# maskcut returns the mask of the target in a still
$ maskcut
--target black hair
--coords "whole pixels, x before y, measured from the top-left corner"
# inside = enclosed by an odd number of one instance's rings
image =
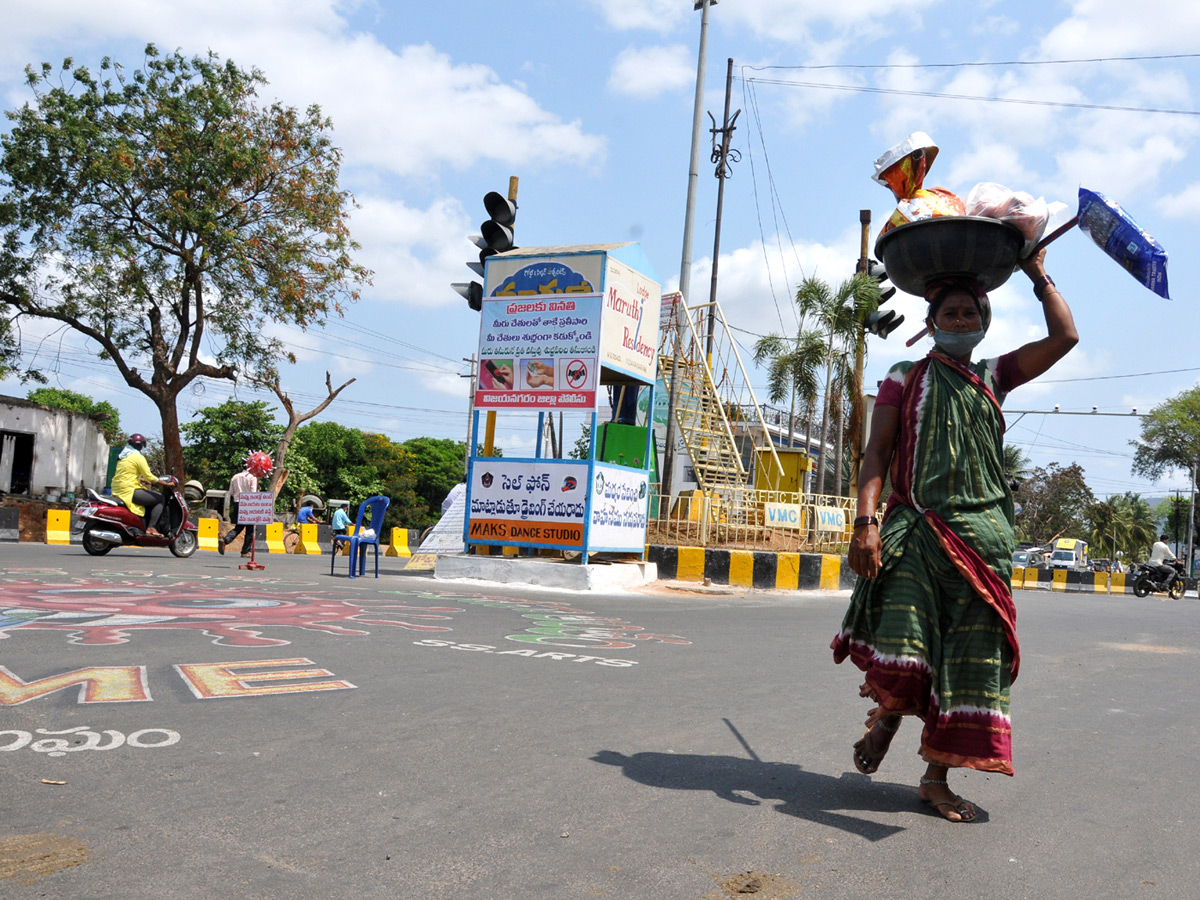
[[[982,318],[983,310],[979,295],[980,291],[977,283],[970,279],[963,278],[961,279],[946,279],[935,285],[932,294],[925,295],[929,305],[927,316],[931,320],[935,318],[940,306],[951,293],[962,291],[969,293],[973,298],[976,306]]]

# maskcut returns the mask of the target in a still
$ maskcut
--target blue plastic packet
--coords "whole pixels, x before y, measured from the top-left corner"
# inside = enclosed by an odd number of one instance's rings
[[[1164,298],[1169,300],[1167,280],[1167,254],[1163,247],[1128,215],[1119,204],[1098,193],[1080,187],[1079,198],[1078,224],[1106,254],[1119,263],[1144,286]]]

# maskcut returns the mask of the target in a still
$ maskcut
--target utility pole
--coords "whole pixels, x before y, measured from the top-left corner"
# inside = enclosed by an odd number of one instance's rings
[[[850,498],[857,498],[862,458],[864,405],[863,388],[863,378],[865,359],[865,324],[860,320],[856,330],[855,343],[855,366],[851,415],[849,430],[852,457],[849,490]],[[865,275],[869,270],[868,250],[871,218],[871,211],[863,208],[860,212],[860,255],[856,271]]]
[[[1195,504],[1197,473],[1197,467],[1193,465],[1191,473],[1191,484],[1188,525],[1188,537],[1187,556],[1188,564],[1187,577],[1192,577],[1194,568],[1193,533],[1195,510]]]
[[[463,358],[464,362],[469,363],[469,373],[458,377],[470,379],[468,402],[466,449],[464,461],[464,476],[469,467],[469,461],[474,449],[471,445],[474,408],[474,396],[476,385],[476,358],[474,354],[469,358]]]
[[[1176,550],[1178,550],[1180,542],[1178,514],[1179,514],[1179,504],[1181,489],[1174,489],[1175,501],[1171,506],[1171,519],[1173,527],[1173,534],[1176,546]]]
[[[736,111],[731,121],[729,112],[731,97],[733,58],[728,58],[727,63],[727,76],[724,103],[723,125],[719,130],[710,112],[709,116],[713,123],[711,130],[713,143],[711,162],[716,165],[715,176],[718,180],[718,187],[710,291],[710,302],[707,320],[706,349],[706,360],[711,370],[714,338],[719,255],[725,180],[730,174],[730,163],[740,162],[740,152],[730,149],[730,142],[740,110]],[[719,148],[717,142],[718,133],[722,137]]]
[[[701,121],[706,60],[707,28],[710,6],[715,5],[716,0],[696,0],[695,8],[702,12],[693,118],[690,162],[683,239],[679,290],[681,294],[680,312],[685,314],[690,292],[690,277],[696,188],[698,183]],[[677,394],[678,396],[679,358],[682,342],[682,329],[676,316],[674,349],[671,370],[665,439],[664,470],[660,477],[661,491],[668,499],[672,495],[675,444]]]

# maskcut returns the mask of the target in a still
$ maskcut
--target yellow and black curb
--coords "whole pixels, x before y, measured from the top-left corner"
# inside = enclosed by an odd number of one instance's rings
[[[657,565],[659,580],[704,582],[707,578],[711,584],[725,584],[771,590],[836,590],[853,588],[856,577],[845,562],[845,558],[834,554],[784,553],[658,545],[648,545],[646,558]]]
[[[1018,568],[1013,571],[1012,584],[1013,589],[1039,589],[1060,592],[1076,592],[1132,595],[1134,578],[1130,573],[1110,573],[1041,568]],[[1196,579],[1186,579],[1186,591],[1195,591],[1197,587]]]

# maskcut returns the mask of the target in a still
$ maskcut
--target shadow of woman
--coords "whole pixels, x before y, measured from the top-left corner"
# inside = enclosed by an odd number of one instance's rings
[[[904,831],[904,827],[882,824],[838,810],[854,810],[866,813],[934,812],[919,801],[912,786],[875,781],[854,772],[835,777],[805,771],[799,765],[763,761],[730,756],[640,752],[628,756],[616,751],[602,750],[592,757],[593,761],[621,768],[625,777],[647,786],[675,790],[710,791],[722,799],[743,805],[758,805],[762,801],[781,801],[774,807],[777,811],[854,834],[871,841],[879,841]],[[976,821],[984,821],[987,815],[979,809]]]

